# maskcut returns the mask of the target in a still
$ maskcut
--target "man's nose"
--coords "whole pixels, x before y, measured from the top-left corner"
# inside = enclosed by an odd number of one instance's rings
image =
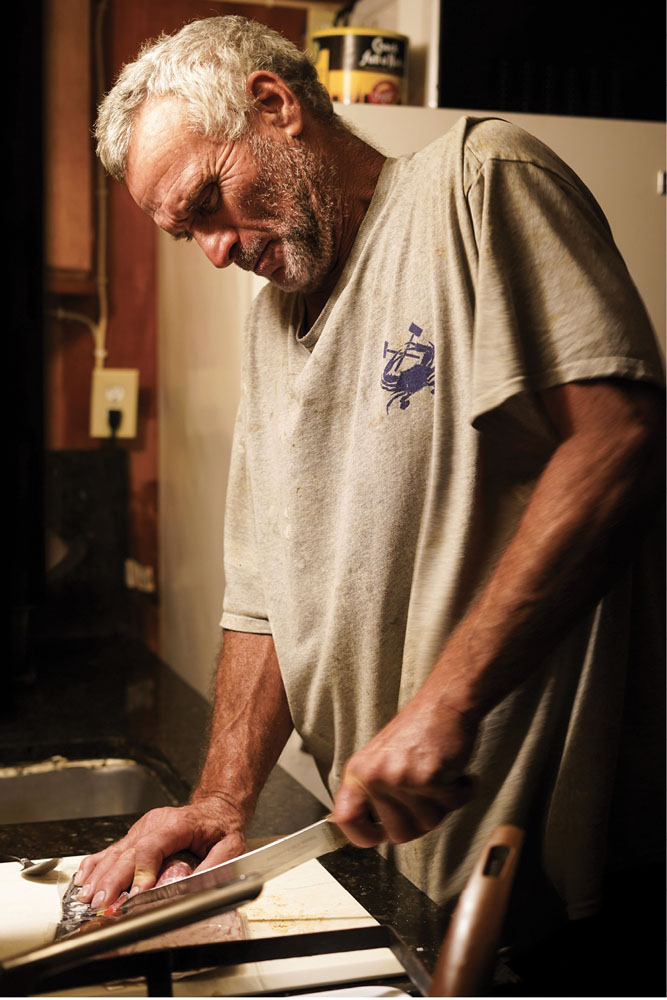
[[[193,235],[195,240],[211,262],[218,268],[225,268],[233,262],[235,249],[239,243],[238,233],[232,228],[217,228],[206,231],[195,231]]]

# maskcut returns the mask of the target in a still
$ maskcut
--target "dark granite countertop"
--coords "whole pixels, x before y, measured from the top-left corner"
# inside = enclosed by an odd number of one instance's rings
[[[131,758],[151,766],[176,802],[185,800],[198,775],[208,720],[208,703],[139,642],[122,636],[115,638],[47,642],[33,659],[32,676],[24,683],[16,686],[0,717],[0,766],[42,761],[56,755],[74,759],[115,756]],[[435,963],[446,921],[439,909],[374,850],[364,851],[349,846],[323,859],[324,866],[377,920],[392,927],[431,971]],[[95,852],[121,836],[136,818],[135,814],[3,824],[0,804],[0,851],[34,857],[74,855]],[[251,839],[285,835],[322,817],[326,808],[279,767],[275,768],[260,797],[248,834]]]
[[[101,757],[128,757],[150,767],[174,803],[185,801],[198,776],[209,711],[207,702],[137,640],[122,636],[50,641],[33,650],[30,670],[0,703],[0,767],[39,762],[58,754],[73,760]],[[637,944],[633,950],[641,956],[639,966],[621,949],[610,963],[606,959],[612,926],[604,924],[581,938],[558,937],[523,960],[498,963],[489,993],[494,996],[541,996],[660,995],[661,990],[635,989],[636,984],[664,980],[660,964],[663,944]],[[431,973],[446,930],[448,916],[375,851],[348,847],[320,859],[325,868],[382,924],[391,927]],[[97,851],[122,836],[139,814],[132,813],[42,821],[7,822],[6,805],[0,795],[0,852],[32,857],[79,855]],[[272,838],[289,833],[321,818],[326,808],[278,766],[269,777],[248,832],[249,838]],[[391,981],[407,992],[415,992],[407,979]],[[580,970],[572,981],[571,971],[574,966],[588,969],[588,982]],[[650,977],[636,970],[650,967]],[[631,890],[622,897],[632,901]],[[626,921],[623,936],[630,931]]]

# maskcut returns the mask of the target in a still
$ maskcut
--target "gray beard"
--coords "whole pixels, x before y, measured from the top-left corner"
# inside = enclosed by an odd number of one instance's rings
[[[285,290],[316,291],[335,263],[338,229],[342,216],[339,180],[333,166],[303,144],[290,146],[251,132],[247,141],[259,167],[259,179],[244,200],[244,206],[255,215],[266,215],[269,219],[277,218],[275,233],[281,242],[284,264],[283,275],[274,282]],[[234,263],[250,271],[263,242],[261,237],[237,256]]]

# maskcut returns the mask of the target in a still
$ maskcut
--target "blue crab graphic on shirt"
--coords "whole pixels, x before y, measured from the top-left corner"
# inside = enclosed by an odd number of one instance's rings
[[[382,375],[381,382],[382,388],[391,394],[386,410],[387,414],[393,402],[400,400],[400,409],[406,409],[410,403],[410,397],[419,391],[427,388],[434,395],[435,374],[434,359],[435,348],[432,342],[420,343],[418,339],[424,331],[413,322],[408,329],[411,335],[407,342],[397,349],[390,348],[386,340],[384,344],[383,358],[389,358]]]

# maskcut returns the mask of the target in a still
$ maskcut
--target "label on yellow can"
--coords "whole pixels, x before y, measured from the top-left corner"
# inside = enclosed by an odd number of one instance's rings
[[[407,74],[408,40],[406,36],[380,29],[358,27],[325,29],[313,33],[313,41],[316,48],[315,65],[320,79],[334,101],[346,103],[407,104]]]

